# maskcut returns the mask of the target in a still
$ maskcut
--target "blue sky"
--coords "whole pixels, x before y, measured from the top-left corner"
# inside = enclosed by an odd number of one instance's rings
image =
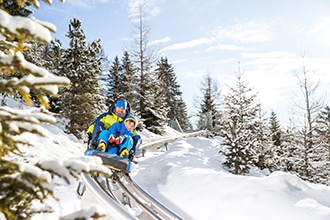
[[[205,74],[210,72],[224,95],[228,90],[228,86],[234,86],[236,81],[235,74],[238,68],[238,62],[240,62],[240,70],[244,73],[243,80],[248,83],[258,95],[263,109],[269,115],[271,109],[275,110],[281,122],[288,123],[288,119],[292,117],[293,100],[299,99],[298,81],[294,74],[301,71],[303,62],[311,75],[311,81],[321,81],[318,91],[320,96],[324,94],[330,85],[330,13],[330,2],[326,0],[279,0],[275,1],[267,0],[148,0],[148,7],[150,32],[149,41],[159,48],[160,55],[166,56],[173,66],[183,93],[183,97],[187,104],[189,113],[196,111],[194,107],[194,96],[200,95],[200,86]],[[83,23],[82,28],[87,37],[88,43],[100,38],[107,55],[111,60],[116,56],[121,58],[125,50],[130,50],[130,42],[133,26],[131,22],[135,9],[135,0],[66,0],[63,5],[58,0],[53,0],[53,6],[42,4],[39,10],[34,10],[36,19],[50,22],[56,25],[57,33],[52,35],[61,40],[65,45],[68,41],[66,35],[70,19],[79,18]]]

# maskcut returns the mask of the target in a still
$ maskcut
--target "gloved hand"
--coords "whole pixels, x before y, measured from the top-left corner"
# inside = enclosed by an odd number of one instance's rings
[[[130,152],[128,158],[129,160],[133,161],[134,159],[134,153],[132,152]]]
[[[111,134],[108,140],[110,144],[115,143],[115,136],[112,134]]]
[[[115,142],[117,145],[121,144],[123,142],[124,138],[123,136],[118,136],[120,137],[116,137]]]
[[[92,133],[91,132],[87,132],[88,140],[91,140],[92,138]]]
[[[97,149],[102,151],[103,152],[107,151],[106,150],[106,144],[104,142],[100,142],[97,148]]]
[[[120,154],[119,156],[126,158],[128,158],[129,154],[128,150],[125,148],[124,148]]]

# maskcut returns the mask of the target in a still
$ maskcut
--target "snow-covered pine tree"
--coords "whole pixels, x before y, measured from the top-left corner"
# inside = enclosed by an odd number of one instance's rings
[[[176,102],[177,104],[177,116],[176,118],[181,127],[183,131],[192,130],[193,128],[193,127],[190,121],[190,117],[188,116],[187,107],[187,106],[181,95]]]
[[[316,122],[317,132],[320,137],[321,142],[320,147],[320,148],[324,150],[324,155],[323,153],[322,161],[319,162],[320,165],[322,165],[322,174],[318,175],[320,176],[320,180],[323,184],[330,185],[330,178],[329,174],[330,166],[330,107],[326,106],[325,108],[321,110],[317,118]]]
[[[138,90],[137,97],[139,98],[136,110],[147,129],[153,132],[161,133],[163,129],[162,126],[166,123],[165,106],[162,106],[163,100],[157,97],[160,91],[160,87],[159,86],[153,70],[153,65],[157,59],[156,53],[153,47],[149,43],[150,29],[147,23],[147,1],[143,0],[137,2],[136,12],[133,18],[134,32],[131,55],[133,61],[136,67],[138,79]]]
[[[122,95],[123,86],[122,75],[122,68],[118,57],[116,56],[113,61],[109,69],[108,74],[106,74],[105,79],[105,87],[104,92],[107,100],[107,104],[110,105]]]
[[[123,91],[121,95],[124,98],[130,103],[132,112],[136,111],[139,99],[138,92],[138,84],[137,69],[131,59],[129,54],[126,50],[121,60],[122,72],[122,77]]]
[[[101,52],[100,40],[97,40],[87,45],[85,34],[81,28],[82,22],[78,19],[74,19],[70,21],[69,30],[66,36],[70,39],[70,47],[64,50],[62,60],[59,67],[59,73],[64,76],[70,79],[71,83],[70,87],[63,88],[60,92],[60,100],[61,112],[63,116],[70,120],[67,126],[68,132],[73,134],[80,138],[84,137],[82,132],[85,131],[92,121],[102,112],[107,110],[101,88],[98,81],[102,68],[101,57],[97,55]]]
[[[156,77],[153,72],[151,72],[144,76],[145,80],[153,83],[144,86],[145,90],[144,93],[143,102],[145,106],[144,111],[140,114],[142,114],[142,121],[148,130],[154,133],[159,134],[164,134],[164,128],[168,122],[166,115],[169,109],[166,103],[165,97],[162,94],[162,89],[159,81],[155,81]]]
[[[224,164],[232,173],[241,175],[249,173],[250,167],[254,165],[254,160],[257,156],[255,149],[257,143],[256,134],[256,128],[257,114],[259,110],[259,103],[256,99],[256,94],[252,92],[252,88],[248,87],[247,83],[242,80],[242,74],[238,71],[236,86],[230,88],[228,93],[224,98],[224,105],[222,119],[220,127],[220,135],[223,139],[223,143],[226,148],[227,149],[223,152],[226,158]]]
[[[273,168],[276,170],[287,172],[297,175],[296,168],[295,164],[298,163],[301,158],[297,157],[298,152],[297,154],[298,148],[295,146],[297,146],[299,142],[298,133],[298,129],[296,126],[295,121],[292,117],[289,124],[286,127],[281,130],[281,144],[278,146],[274,145],[273,151],[274,153],[273,158],[275,167]]]
[[[283,153],[282,138],[282,133],[281,126],[276,113],[273,109],[271,112],[269,119],[268,129],[267,129],[270,133],[270,139],[272,147],[271,149],[272,161],[272,165],[270,168],[271,171],[280,170],[284,171],[286,166],[286,159],[284,159],[285,153],[284,151]],[[281,161],[283,161],[283,164],[281,164]]]
[[[313,182],[318,183],[319,181],[319,175],[321,167],[319,166],[321,159],[325,149],[320,147],[321,142],[320,137],[317,133],[317,126],[316,120],[324,102],[324,96],[318,96],[317,90],[319,83],[312,80],[312,74],[303,66],[301,71],[295,75],[298,77],[298,84],[303,98],[301,103],[296,102],[297,109],[296,114],[301,117],[301,125],[298,130],[297,137],[298,137],[296,146],[299,151],[298,152],[297,158],[301,158],[300,163],[295,164],[297,172],[300,178]]]
[[[255,134],[255,139],[256,141],[253,147],[253,151],[254,150],[256,154],[255,163],[258,168],[262,170],[264,169],[268,169],[271,171],[274,167],[273,160],[273,155],[272,151],[273,143],[272,143],[270,130],[268,129],[267,124],[268,122],[266,117],[264,117],[265,115],[261,108],[261,104],[260,103],[255,106],[258,108],[256,120],[253,133]]]
[[[120,59],[116,56],[110,67],[108,72],[104,78],[105,86],[105,95],[107,99],[107,103],[111,104],[116,100],[120,98],[124,98],[130,103],[131,109],[134,112],[138,103],[139,99],[137,91],[138,91],[137,84],[138,86],[138,78],[136,74],[136,68],[130,58],[129,53],[125,51],[120,63]]]
[[[186,105],[182,98],[182,93],[180,89],[180,85],[177,83],[177,79],[175,75],[174,69],[170,63],[169,65],[167,57],[161,57],[160,61],[157,62],[157,67],[155,71],[157,77],[159,81],[161,89],[161,95],[165,97],[166,106],[168,107],[167,118],[169,120],[176,119],[180,125],[180,126],[184,131],[188,128],[190,124],[188,119]]]
[[[44,68],[50,72],[56,75],[57,71],[57,68],[61,59],[61,55],[63,50],[61,46],[61,44],[59,40],[52,40],[50,44],[48,45],[38,42],[29,42],[30,46],[30,49],[24,52],[24,57],[25,55],[26,60],[39,66]],[[59,112],[59,108],[57,104],[58,97],[50,96],[48,96],[49,101],[50,105],[49,111],[58,113]],[[31,93],[31,97],[34,103],[36,103],[39,107],[38,99],[33,95],[35,94]]]
[[[45,52],[47,56],[46,59],[52,61],[48,64],[50,65],[44,68],[51,70],[50,71],[56,75],[60,75],[58,66],[59,67],[62,56],[64,49],[61,44],[60,40],[56,39],[51,41],[50,45],[49,45],[45,48],[46,50]],[[49,111],[56,113],[57,113],[61,112],[60,104],[59,103],[60,95],[56,97],[49,97],[49,101],[50,105]]]
[[[213,79],[209,73],[207,73],[206,75],[205,73],[202,83],[201,91],[203,96],[202,100],[200,102],[200,108],[197,115],[198,117],[198,123],[197,127],[200,131],[205,129],[217,135],[219,131],[215,131],[214,129],[219,122],[221,118],[220,115],[218,108],[219,107],[217,102],[219,102],[220,98],[220,92],[217,85],[216,81]]]
[[[308,181],[315,183],[329,184],[329,160],[328,149],[324,147],[320,136],[317,131],[317,126],[315,122],[313,136],[311,136],[312,140],[308,138],[308,130],[307,126],[300,128],[296,134],[295,157],[296,157],[294,165],[294,170],[297,175],[301,178]],[[313,143],[309,147],[309,142]]]
[[[7,1],[0,1],[0,8],[8,13],[13,16],[18,16],[27,17],[34,12],[30,10],[25,8],[24,5],[19,4],[15,1],[9,1],[5,0]],[[16,73],[6,74],[2,74],[0,75],[0,79],[8,80],[9,79],[14,77],[19,78],[23,77],[22,76],[22,74],[18,72],[14,72]],[[1,105],[4,106],[6,105],[6,99],[8,96],[8,94],[4,93],[3,92],[1,99]],[[11,98],[21,98],[19,94],[15,94],[15,96],[12,94]]]
[[[32,1],[26,0],[28,1],[24,1],[6,0],[1,0],[0,3],[0,8],[8,13],[13,16],[18,16],[27,17],[34,12],[30,10],[25,7],[26,4],[29,4],[34,6],[37,7],[38,2],[34,0],[32,5],[31,3]],[[46,1],[44,2],[48,2],[50,1]]]
[[[26,17],[30,13],[26,14],[25,8],[27,5],[39,8],[39,1],[28,0],[24,1],[0,1],[0,35],[2,36],[0,42],[0,75],[9,75],[17,73],[22,74],[22,78],[10,77],[8,80],[4,79],[0,81],[0,90],[3,95],[5,93],[11,96],[19,93],[27,104],[32,105],[32,101],[29,95],[30,91],[34,92],[42,107],[38,109],[34,108],[26,109],[15,109],[8,107],[0,107],[0,122],[1,126],[0,137],[0,190],[0,215],[6,219],[30,219],[36,212],[46,212],[52,209],[47,209],[39,210],[32,206],[32,203],[37,201],[42,202],[49,196],[53,194],[48,177],[52,176],[40,165],[38,166],[8,159],[9,155],[17,155],[19,158],[24,156],[19,147],[30,144],[21,134],[26,133],[37,135],[43,135],[40,123],[54,123],[55,119],[47,114],[48,100],[46,94],[56,95],[58,86],[69,85],[69,80],[64,77],[57,77],[44,69],[27,61],[24,57],[23,52],[30,48],[25,41],[48,43],[51,41],[51,36],[50,32],[54,30],[52,25],[36,21]],[[38,27],[30,30],[29,27]],[[51,172],[56,175],[55,171]]]
[[[300,163],[301,158],[297,157],[299,149],[298,148],[298,141],[297,128],[293,126],[288,126],[282,133],[282,138],[281,145],[277,146],[274,146],[274,156],[273,161],[274,159],[274,165],[276,165],[275,169],[278,170],[292,173],[293,174],[297,174],[296,172],[297,168],[296,168],[295,164]]]
[[[269,127],[271,134],[271,139],[273,143],[274,146],[280,146],[282,142],[281,135],[282,132],[281,129],[280,123],[277,117],[277,115],[273,109],[271,112],[271,114],[269,120]]]

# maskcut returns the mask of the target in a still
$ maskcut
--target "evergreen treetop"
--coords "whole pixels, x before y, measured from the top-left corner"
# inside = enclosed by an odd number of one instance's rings
[[[78,19],[74,19],[70,21],[69,30],[67,35],[70,39],[70,48],[64,50],[62,59],[59,66],[59,73],[64,76],[68,77],[71,81],[70,87],[63,88],[60,92],[60,98],[61,112],[63,116],[70,120],[67,128],[69,132],[81,138],[84,136],[84,132],[95,118],[102,112],[106,110],[105,103],[101,88],[98,82],[102,69],[101,57],[97,55],[101,52],[100,39],[88,44],[87,44],[85,35],[82,29],[81,30],[82,22]]]
[[[224,98],[223,118],[221,124],[220,136],[224,139],[223,144],[227,147],[225,152],[223,152],[227,159],[224,164],[229,170],[231,172],[235,174],[247,174],[255,161],[255,151],[254,147],[257,142],[255,126],[258,118],[259,104],[256,100],[256,94],[252,94],[252,89],[242,79],[242,74],[238,72],[236,86],[231,87],[229,93]]]

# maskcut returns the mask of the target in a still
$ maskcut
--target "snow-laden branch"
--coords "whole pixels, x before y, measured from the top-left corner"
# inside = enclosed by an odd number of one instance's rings
[[[30,18],[18,16],[12,16],[6,12],[0,9],[0,32],[3,36],[8,37],[16,36],[20,39],[27,39],[25,40],[37,39],[43,42],[50,42],[52,40],[50,31],[56,31],[56,27],[51,25],[47,23],[36,22],[36,20]]]

